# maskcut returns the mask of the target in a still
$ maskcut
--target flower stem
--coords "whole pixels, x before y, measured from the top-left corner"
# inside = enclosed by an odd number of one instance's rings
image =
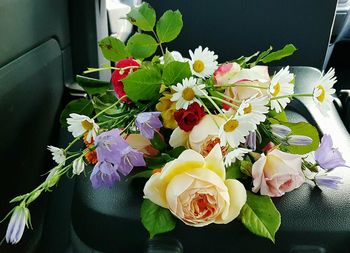
[[[220,92],[215,91],[215,94],[220,96],[228,100],[229,101],[233,101],[237,103],[241,103],[241,100],[238,100],[228,96]]]
[[[227,101],[223,99],[217,98],[219,97],[212,97],[214,96],[210,97],[214,100],[216,100],[220,102],[224,103],[234,108],[238,109],[240,107]]]
[[[271,98],[270,100],[275,100],[283,98],[287,98],[300,97],[313,97],[313,94],[309,93],[311,94],[307,94],[308,93],[304,94],[296,94],[281,96]]]
[[[201,92],[205,98],[207,98],[212,104],[219,112],[220,113],[226,118],[224,119],[227,119],[226,115],[224,113],[220,108],[215,102],[213,99],[200,89],[198,89],[200,92],[201,90]]]
[[[108,70],[125,70],[130,69],[139,68],[139,66],[131,66],[120,68],[108,66],[109,67],[95,68],[90,68],[82,73],[84,74],[88,74],[90,73],[103,71]]]
[[[92,119],[95,119],[96,118],[108,110],[114,107],[118,104],[125,98],[127,97],[126,95],[122,97],[117,101],[111,105],[107,107],[95,115]]]
[[[162,44],[160,40],[154,30],[152,30],[152,32],[156,39],[159,44],[163,57],[165,55],[164,48],[163,50]]]
[[[222,88],[229,87],[243,87],[252,88],[265,89],[269,89],[269,86],[264,86],[254,85],[242,83],[238,83],[240,84],[227,84],[219,85],[215,85],[215,87],[224,87]]]

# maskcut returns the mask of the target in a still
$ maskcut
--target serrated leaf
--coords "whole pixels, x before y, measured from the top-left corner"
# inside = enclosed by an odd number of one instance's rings
[[[174,229],[176,225],[176,220],[175,218],[168,209],[163,208],[155,204],[149,200],[145,199],[142,204],[141,209],[141,221],[144,226],[150,234],[150,235],[151,240],[155,235],[163,233],[168,232]]]
[[[152,55],[156,52],[158,45],[158,44],[155,39],[151,36],[146,34],[135,33],[132,37],[130,37],[127,43],[127,48],[128,50],[134,58],[139,59],[143,59],[148,57]]]
[[[169,42],[175,39],[180,33],[182,29],[183,25],[182,17],[181,13],[177,10],[178,11],[167,10],[161,17],[158,21],[156,25],[156,32],[159,39],[162,43],[167,42]]]
[[[261,52],[258,56],[258,57],[255,62],[257,63],[259,62],[265,57],[272,51],[273,47],[270,46],[266,51]]]
[[[141,100],[151,100],[159,96],[159,92],[161,83],[161,73],[155,68],[150,69],[141,69],[131,74],[127,78],[123,79],[124,89],[129,99],[130,99],[134,102]]]
[[[240,217],[243,224],[253,233],[259,236],[267,238],[274,242],[275,242],[275,234],[280,226],[281,222],[281,216],[279,212],[276,208],[270,197],[256,195],[250,192],[247,192],[247,200],[246,204],[242,208]]]
[[[168,63],[164,68],[163,75],[162,77],[165,84],[170,85],[174,84],[179,83],[185,78],[189,78],[191,75],[191,70],[189,64],[186,62],[182,62],[175,61]]]
[[[156,13],[154,9],[147,3],[143,2],[140,6],[132,8],[130,12],[127,15],[128,20],[134,25],[135,25],[144,31],[152,31],[156,21]]]
[[[85,115],[89,117],[91,116],[94,110],[94,108],[90,100],[83,98],[84,99],[80,99],[74,100],[68,103],[62,112],[60,116],[60,122],[62,127],[66,127],[68,126],[66,120],[69,116],[69,114],[74,113],[80,114],[81,115]]]
[[[273,52],[267,55],[261,60],[263,63],[267,63],[285,58],[286,57],[293,55],[293,53],[297,50],[293,44],[287,44],[285,47],[280,50]]]
[[[172,158],[169,154],[163,153],[158,156],[154,157],[146,157],[145,160],[148,168],[151,169],[159,169],[163,167],[166,163],[172,160],[173,160],[173,156]]]
[[[166,49],[166,51],[164,55],[164,65],[170,64],[169,63],[174,61],[175,60],[171,53],[167,50],[169,49]]]
[[[114,37],[110,36],[103,39],[99,42],[99,46],[101,49],[102,53],[107,60],[116,62],[122,59],[125,59],[129,57],[129,53],[126,48],[126,47],[122,41]]]
[[[268,116],[275,119],[279,121],[286,121],[284,122],[288,121],[288,119],[285,111],[284,110],[279,113],[278,114],[275,110],[271,110],[268,114]]]
[[[186,150],[187,149],[183,146],[178,146],[180,147],[177,147],[167,152],[167,154],[171,156],[173,158],[178,158],[181,154],[182,152]]]
[[[96,79],[78,75],[77,74],[76,79],[77,83],[89,94],[91,95],[102,94],[106,92],[107,90],[111,88],[111,84],[109,82],[103,81]]]

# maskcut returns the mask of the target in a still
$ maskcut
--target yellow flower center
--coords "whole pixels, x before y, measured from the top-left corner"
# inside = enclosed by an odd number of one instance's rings
[[[237,121],[238,120],[232,119],[228,121],[224,124],[224,131],[227,132],[232,132],[239,126],[239,122]]]
[[[280,83],[276,83],[274,87],[274,89],[273,93],[270,94],[274,97],[275,97],[279,94],[281,87],[280,88]]]
[[[200,60],[196,60],[193,64],[193,68],[195,72],[196,71],[198,73],[202,72],[204,69],[204,62]]]
[[[86,120],[85,120],[81,122],[82,127],[88,131],[92,129],[93,128],[93,124]]]
[[[246,106],[243,110],[244,111],[244,115],[245,114],[251,113],[252,111],[252,106],[250,103],[247,108]]]
[[[194,96],[195,98],[195,93],[192,88],[188,87],[184,89],[182,95],[182,96],[185,100],[189,101],[193,100]]]
[[[325,97],[326,93],[324,87],[322,85],[318,85],[317,88],[317,89],[321,90],[321,94],[316,98],[322,103],[325,99]]]

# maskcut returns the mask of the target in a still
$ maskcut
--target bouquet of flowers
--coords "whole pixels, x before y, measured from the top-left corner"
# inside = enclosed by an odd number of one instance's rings
[[[86,93],[86,97],[71,101],[61,113],[61,123],[75,138],[66,148],[48,147],[57,166],[51,169],[45,181],[31,192],[14,198],[11,202],[17,204],[7,217],[11,216],[6,235],[6,241],[13,244],[20,240],[26,225],[31,227],[29,205],[45,191],[53,189],[64,175],[79,176],[89,176],[93,188],[110,187],[122,180],[145,178],[144,199],[141,209],[141,221],[151,236],[174,230],[177,218],[189,226],[202,227],[212,223],[227,224],[238,218],[252,233],[273,240],[281,222],[280,215],[270,197],[279,197],[299,187],[308,180],[320,187],[337,188],[342,178],[328,175],[329,171],[345,164],[340,152],[334,148],[330,136],[324,135],[320,143],[318,131],[307,122],[290,123],[284,110],[292,99],[299,96],[310,97],[325,114],[333,100],[335,77],[332,69],[319,78],[310,94],[294,94],[294,76],[287,66],[272,74],[265,64],[292,55],[297,48],[290,44],[274,52],[272,48],[219,65],[215,52],[200,46],[193,51],[189,49],[189,58],[185,58],[179,52],[167,50],[163,45],[173,40],[179,35],[183,25],[181,12],[168,10],[157,21],[155,11],[146,3],[131,9],[127,17],[140,31],[131,36],[125,44],[115,37],[107,37],[98,43],[105,58],[116,63],[115,67],[89,68],[84,74],[100,71],[113,71],[111,83],[77,75],[77,81]],[[82,140],[81,150],[74,150],[73,145]],[[159,51],[161,56],[155,55]]]

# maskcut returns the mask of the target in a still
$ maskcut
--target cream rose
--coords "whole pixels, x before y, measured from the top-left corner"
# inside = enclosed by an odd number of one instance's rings
[[[305,182],[305,178],[301,170],[302,160],[300,155],[291,154],[287,153],[274,149],[266,155],[262,154],[260,158],[254,163],[252,167],[253,187],[252,191],[256,193],[260,190],[261,195],[267,195],[273,197],[277,197],[281,196],[286,192],[292,191],[300,186]]]
[[[259,97],[266,95],[266,89],[262,89],[249,87],[245,87],[244,85],[265,86],[269,85],[270,81],[270,77],[268,71],[268,66],[255,66],[249,69],[241,68],[239,64],[235,63],[228,63],[222,65],[215,71],[214,76],[215,81],[217,86],[224,85],[234,84],[237,86],[233,87],[226,88],[225,93],[228,96],[238,100],[245,100],[250,98],[256,95]]]
[[[219,127],[225,123],[225,121],[222,117],[215,115],[205,115],[201,120],[191,131],[187,132],[184,131],[178,127],[173,132],[170,138],[169,142],[170,146],[174,147],[184,146],[188,148],[192,149],[204,156],[208,155],[208,154],[215,145],[221,141],[218,136],[219,132]],[[225,149],[222,150],[225,151]]]
[[[149,140],[140,134],[128,134],[130,135],[125,135],[125,139],[130,146],[135,149],[143,153],[144,155],[149,156],[155,156],[159,154],[160,152],[154,148]]]
[[[239,181],[232,179],[225,180],[226,175],[221,152],[220,146],[216,145],[206,158],[195,151],[189,149],[184,151],[177,159],[170,162],[165,165],[161,172],[154,174],[147,182],[144,188],[144,197],[158,205],[168,209],[177,217],[187,224],[193,226],[199,227],[207,225],[211,223],[224,224],[229,223],[237,217],[246,201],[246,192],[244,187]]]

